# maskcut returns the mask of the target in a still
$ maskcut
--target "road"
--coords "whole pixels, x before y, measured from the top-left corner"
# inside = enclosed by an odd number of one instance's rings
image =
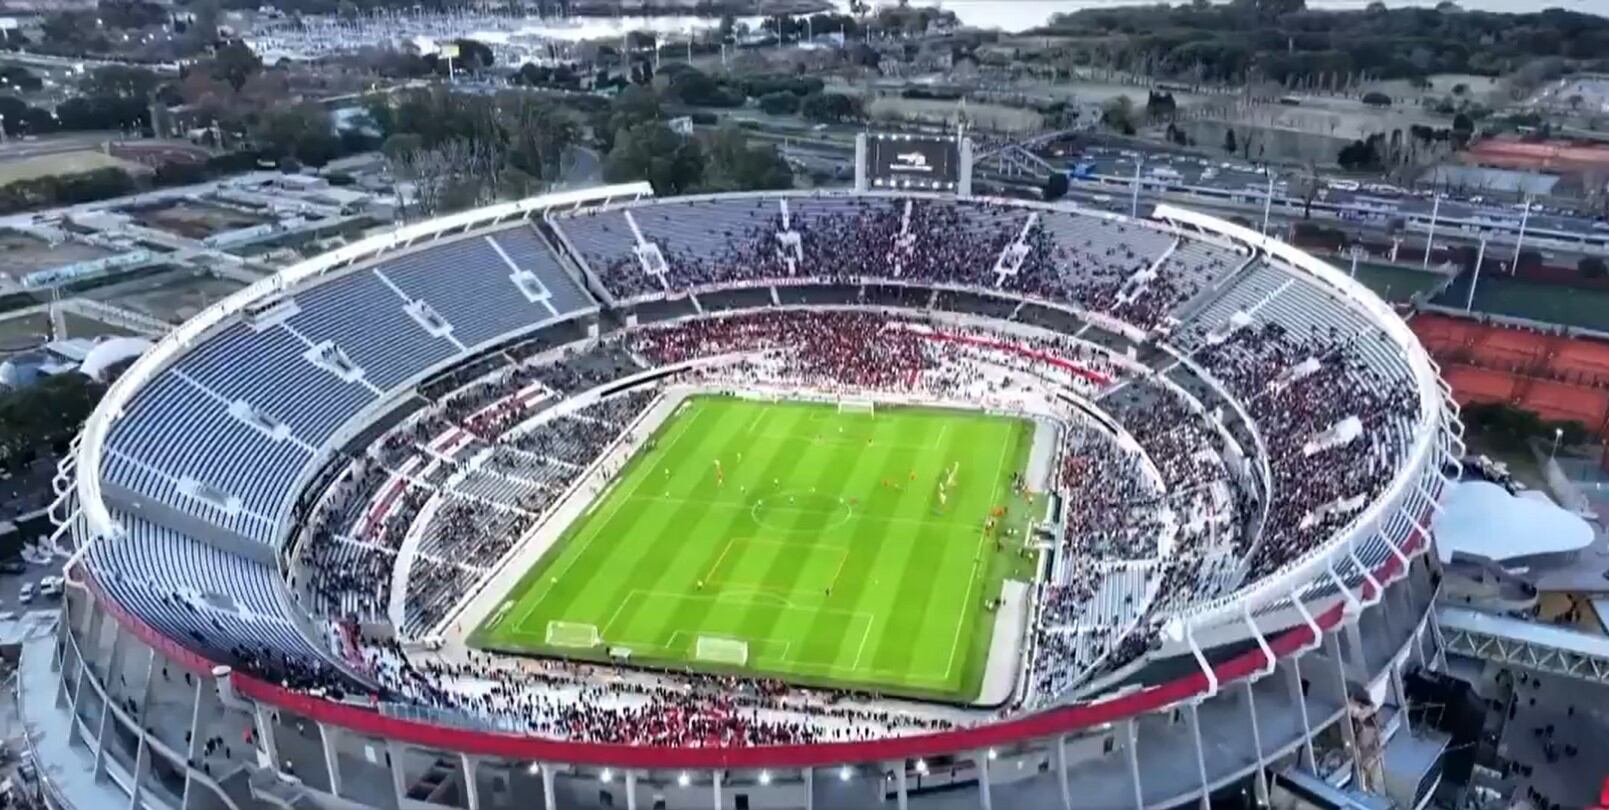
[[[1260,204],[1269,191],[1269,178],[1262,170],[1243,161],[1154,153],[1143,155],[1137,151],[1103,147],[1090,147],[1073,156],[1051,157],[1053,163],[1068,164],[1084,162],[1093,163],[1093,174],[1111,184],[1133,183],[1137,167],[1144,182],[1164,183],[1173,188],[1201,188]],[[1314,201],[1321,207],[1351,210],[1365,216],[1403,217],[1423,224],[1433,217],[1453,223],[1463,220],[1479,223],[1493,231],[1519,231],[1523,216],[1520,204],[1506,205],[1484,200],[1478,195],[1465,198],[1447,195],[1442,199],[1438,208],[1429,191],[1414,193],[1383,188],[1376,190],[1338,186],[1333,178],[1326,178],[1332,184]],[[1543,235],[1553,232],[1572,234],[1598,234],[1609,242],[1609,223],[1585,214],[1535,208],[1524,223],[1527,233]],[[1275,205],[1287,200],[1300,203],[1295,187],[1298,182],[1294,172],[1280,173],[1276,168],[1274,192]]]

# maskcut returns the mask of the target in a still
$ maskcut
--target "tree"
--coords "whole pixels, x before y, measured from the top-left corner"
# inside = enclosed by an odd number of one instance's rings
[[[668,78],[669,95],[685,104],[727,108],[741,106],[744,100],[743,94],[728,88],[721,82],[699,70],[683,65],[677,65],[673,71],[669,65],[661,73],[661,78]]]
[[[1155,118],[1172,116],[1177,111],[1177,104],[1171,92],[1160,92],[1152,90],[1148,94],[1146,109],[1148,116]]]
[[[1235,132],[1232,128],[1226,128],[1223,147],[1226,152],[1232,155],[1238,151],[1238,147],[1237,138]]]
[[[492,67],[496,61],[492,49],[487,45],[474,39],[462,38],[454,41],[458,48],[458,55],[453,61],[454,67],[473,73]]]
[[[1367,140],[1356,140],[1341,149],[1338,154],[1337,161],[1341,167],[1350,171],[1358,171],[1378,168],[1380,163],[1380,157],[1375,146],[1380,136],[1376,135]]]
[[[676,195],[693,188],[703,179],[705,159],[696,141],[680,137],[659,122],[644,122],[620,131],[604,163],[604,177],[609,182],[627,182],[637,180],[648,180],[659,195]]]
[[[253,133],[254,140],[265,152],[282,160],[292,157],[303,164],[321,166],[340,153],[340,141],[334,136],[328,113],[316,103],[307,102],[289,107],[269,110],[262,115]]]
[[[1109,128],[1127,135],[1132,135],[1136,131],[1134,119],[1133,101],[1126,95],[1118,95],[1107,100],[1103,106],[1102,121]]]
[[[824,123],[837,123],[862,117],[861,100],[857,97],[834,93],[813,93],[802,100],[800,112],[806,119]]]
[[[149,106],[145,99],[114,96],[97,95],[72,97],[58,106],[55,111],[61,128],[67,130],[132,130],[149,126]]]
[[[1046,201],[1053,201],[1061,199],[1068,193],[1070,186],[1069,178],[1065,172],[1053,171],[1047,179],[1042,189],[1042,198]]]
[[[1392,100],[1389,95],[1376,91],[1371,91],[1364,94],[1361,99],[1364,104],[1377,107],[1387,107],[1392,105]]]
[[[1609,274],[1609,264],[1603,257],[1595,256],[1582,257],[1578,264],[1578,270],[1584,279],[1600,279]]]
[[[104,393],[104,387],[82,374],[66,373],[46,377],[36,383],[0,393],[0,464],[10,469],[40,453],[63,450]]]
[[[785,115],[797,113],[801,105],[800,97],[791,92],[781,91],[766,94],[758,98],[758,105],[761,111],[771,115]]]
[[[706,191],[741,191],[785,189],[793,186],[793,171],[774,145],[766,144],[757,147],[750,144],[746,132],[735,125],[727,124],[716,131],[709,139],[707,164],[702,185]]]
[[[163,81],[156,73],[143,67],[120,65],[106,65],[90,72],[79,82],[79,91],[86,95],[120,96],[144,100],[150,98]]]
[[[188,53],[199,53],[212,46],[218,35],[219,5],[217,0],[198,0],[189,6],[194,18],[184,31],[182,42]]]
[[[262,62],[252,49],[240,40],[232,40],[216,50],[211,60],[197,66],[202,67],[213,77],[228,82],[237,92],[244,86],[248,78],[262,69]]]
[[[27,92],[33,92],[43,88],[42,80],[31,71],[25,67],[14,65],[2,65],[0,69],[0,89]]]

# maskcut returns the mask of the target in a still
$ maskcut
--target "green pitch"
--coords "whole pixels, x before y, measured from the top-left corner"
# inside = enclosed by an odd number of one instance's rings
[[[972,700],[980,691],[995,617],[985,604],[999,595],[1005,578],[1031,579],[1035,560],[1024,547],[1025,526],[1039,502],[1015,493],[1012,474],[1024,472],[1033,428],[1026,420],[950,410],[877,406],[875,414],[840,413],[834,405],[697,397],[684,403],[471,637],[472,645],[504,651],[603,660],[627,651],[629,664],[721,671],[944,700]],[[742,641],[748,655],[742,664],[715,662],[703,638]],[[1005,507],[1005,516],[986,527],[996,507]]]

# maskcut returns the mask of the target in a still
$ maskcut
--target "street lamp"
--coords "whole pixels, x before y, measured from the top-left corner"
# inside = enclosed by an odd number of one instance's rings
[[[1554,432],[1554,439],[1552,447],[1550,451],[1550,462],[1554,459],[1561,440],[1563,431],[1561,427],[1555,427]]]

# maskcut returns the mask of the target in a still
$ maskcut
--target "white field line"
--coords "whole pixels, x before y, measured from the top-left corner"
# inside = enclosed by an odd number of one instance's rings
[[[983,563],[985,551],[983,547],[988,537],[986,533],[980,531],[978,546],[965,597],[962,602],[962,608],[958,615],[957,624],[943,680],[947,682],[953,670],[954,660],[970,610],[972,593],[979,578],[977,568]],[[1002,443],[1001,455],[997,462],[995,475],[996,482],[991,494],[990,503],[998,503],[1000,489],[1009,451],[1013,443],[1008,441]]]
[[[582,542],[581,546],[574,555],[565,560],[561,570],[550,575],[550,581],[562,578],[577,559],[581,558],[591,543],[602,531],[602,527],[607,525],[624,503],[633,500],[636,493],[651,476],[644,473],[633,487],[631,493],[616,501],[607,518],[599,520],[595,525],[599,527],[592,530]],[[551,583],[541,597],[531,603],[513,625],[517,632],[525,630],[525,623],[536,609],[552,592]],[[679,432],[665,447],[667,452],[687,434],[689,426],[698,420],[704,412],[700,411],[681,423]]]

